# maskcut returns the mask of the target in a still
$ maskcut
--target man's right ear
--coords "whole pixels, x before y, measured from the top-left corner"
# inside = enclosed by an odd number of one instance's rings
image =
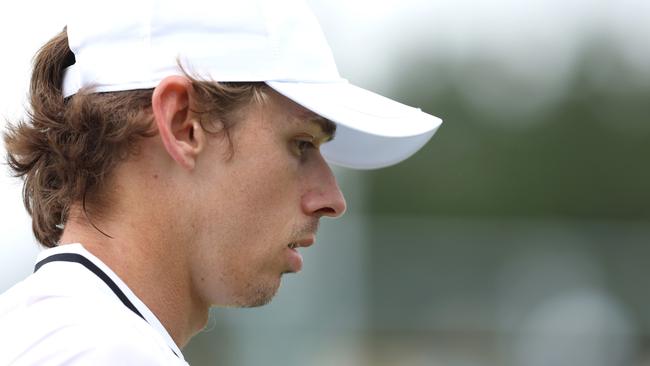
[[[198,156],[206,144],[206,137],[200,123],[195,119],[190,111],[192,85],[190,80],[183,76],[168,76],[162,80],[154,90],[152,97],[152,111],[161,139],[166,150],[173,159],[184,168],[190,170],[194,168]]]

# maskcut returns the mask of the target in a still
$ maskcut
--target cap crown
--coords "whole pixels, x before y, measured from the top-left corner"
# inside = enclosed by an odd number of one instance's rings
[[[67,30],[71,50],[75,53],[76,63],[67,70],[64,82],[64,95],[70,96],[83,86],[93,86],[96,91],[112,91],[154,87],[166,76],[180,73],[178,62],[188,71],[197,76],[217,81],[287,81],[332,82],[340,79],[331,51],[316,19],[302,0],[183,0],[140,0],[136,1],[116,0],[109,2],[82,1],[76,0],[69,15]]]

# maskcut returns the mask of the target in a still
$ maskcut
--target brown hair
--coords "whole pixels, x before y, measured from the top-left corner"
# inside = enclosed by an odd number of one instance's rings
[[[4,135],[8,163],[14,175],[24,179],[23,194],[24,205],[32,218],[32,228],[37,240],[46,247],[53,247],[57,245],[69,216],[70,207],[74,203],[81,203],[86,219],[94,226],[88,215],[87,204],[93,213],[100,214],[103,203],[99,199],[102,189],[117,164],[136,152],[138,140],[156,135],[150,108],[153,89],[98,93],[93,93],[91,89],[83,89],[71,97],[64,98],[62,92],[63,71],[75,62],[74,55],[69,48],[65,29],[40,49],[35,56],[29,94],[30,108],[26,118],[9,127]],[[194,79],[185,73],[192,81],[193,100],[192,111],[199,116],[203,128],[212,133],[225,133],[235,119],[235,112],[246,104],[263,97],[263,90],[267,87],[262,83],[219,83]],[[212,131],[206,127],[208,123],[219,127]]]

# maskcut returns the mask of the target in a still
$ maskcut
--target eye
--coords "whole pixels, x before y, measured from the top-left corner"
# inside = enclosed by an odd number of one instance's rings
[[[300,139],[295,141],[296,146],[298,154],[301,155],[308,151],[317,148],[311,140],[300,140]]]

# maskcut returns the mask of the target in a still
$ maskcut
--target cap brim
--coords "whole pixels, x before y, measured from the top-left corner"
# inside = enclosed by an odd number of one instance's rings
[[[337,124],[336,138],[331,142],[324,144],[321,150],[324,157],[333,164],[356,169],[374,169],[388,166],[398,163],[414,154],[431,138],[442,123],[441,119],[351,84],[344,80],[340,82],[322,83],[270,81],[265,82],[276,91],[313,112]]]

